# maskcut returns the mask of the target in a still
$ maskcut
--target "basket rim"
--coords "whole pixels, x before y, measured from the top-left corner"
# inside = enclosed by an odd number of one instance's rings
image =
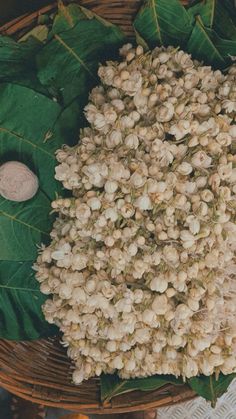
[[[58,337],[43,339],[34,341],[24,342],[25,341],[17,342],[0,339],[0,383],[2,387],[14,394],[25,399],[39,404],[43,404],[47,406],[63,408],[77,412],[83,412],[101,414],[122,413],[161,407],[170,405],[195,398],[197,394],[186,384],[176,386],[172,384],[168,384],[156,390],[147,392],[139,391],[134,391],[113,397],[111,400],[102,402],[100,396],[100,378],[93,378],[77,386],[72,383],[72,378],[73,366],[66,353],[66,349],[60,345],[60,341]]]
[[[13,390],[12,387],[5,385],[3,388],[18,397],[36,404],[42,404],[45,406],[55,408],[59,408],[73,411],[74,413],[95,414],[118,414],[130,412],[144,411],[153,409],[157,409],[163,407],[173,406],[175,404],[179,404],[184,403],[193,399],[197,396],[189,390],[189,395],[187,392],[184,398],[177,398],[175,399],[171,398],[167,401],[151,402],[143,404],[127,407],[119,408],[113,407],[110,404],[109,407],[104,406],[100,408],[96,406],[92,407],[88,407],[85,405],[78,407],[77,405],[73,405],[64,403],[59,403],[42,399],[38,399],[20,392]]]
[[[92,10],[95,14],[100,15],[111,22],[120,26],[128,36],[133,36],[133,30],[131,27],[132,18],[144,1],[142,0],[71,0],[72,3],[76,3],[82,6]],[[25,13],[9,21],[0,26],[0,34],[3,35],[11,36],[17,40],[23,36],[34,27],[41,15],[55,11],[59,4],[53,0],[51,0],[51,4],[45,6],[33,12]],[[121,16],[120,11],[124,11],[124,2],[127,10],[126,19],[123,18],[126,16]],[[190,0],[179,0],[185,3]]]
[[[57,6],[57,2],[56,4],[55,2],[51,4],[43,7],[36,11],[35,12],[25,13],[7,22],[0,26],[0,34],[3,35],[11,36],[15,35],[17,38],[17,33],[22,30],[26,30],[26,31],[30,30],[29,26],[34,24],[36,20],[40,17],[39,16],[47,13],[53,11]]]
[[[122,407],[118,407],[113,404],[113,399],[110,401],[105,403],[83,404],[70,403],[62,402],[58,402],[51,400],[37,397],[33,395],[29,395],[27,391],[19,390],[15,387],[13,385],[9,385],[2,381],[3,375],[0,371],[0,381],[2,388],[19,397],[28,401],[38,404],[42,404],[46,406],[56,408],[60,407],[61,409],[70,410],[74,412],[92,414],[115,414],[131,412],[142,411],[164,407],[171,406],[189,401],[197,397],[196,393],[185,385],[184,391],[174,396],[170,396],[153,401],[145,402],[132,405],[126,405]],[[124,395],[120,395],[121,398]]]

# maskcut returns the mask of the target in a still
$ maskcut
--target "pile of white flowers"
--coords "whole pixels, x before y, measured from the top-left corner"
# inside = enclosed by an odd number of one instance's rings
[[[122,62],[110,62],[99,68],[101,85],[93,89],[85,113],[91,127],[83,129],[79,144],[74,147],[66,146],[57,152],[57,158],[60,163],[56,170],[56,179],[62,181],[64,187],[72,191],[73,197],[54,201],[52,207],[58,214],[51,235],[52,241],[50,246],[42,248],[36,265],[37,275],[43,294],[53,294],[42,307],[48,322],[57,324],[63,334],[63,342],[75,364],[73,379],[76,384],[96,374],[117,372],[123,378],[165,374],[188,377],[222,371],[226,375],[236,370],[236,284],[235,280],[236,230],[235,220],[236,196],[236,66],[232,66],[226,75],[192,60],[189,55],[172,47],[155,49],[145,54],[141,46],[134,48],[129,44],[121,48]]]

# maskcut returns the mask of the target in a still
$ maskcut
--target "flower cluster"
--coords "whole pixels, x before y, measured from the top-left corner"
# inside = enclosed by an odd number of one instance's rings
[[[192,60],[189,55],[172,47],[155,49],[145,54],[141,46],[134,48],[129,43],[121,48],[122,62],[110,62],[99,68],[101,85],[93,89],[85,113],[90,126],[82,131],[79,144],[72,148],[67,146],[57,152],[57,158],[60,163],[56,170],[56,176],[74,197],[54,201],[52,205],[58,215],[51,233],[52,243],[47,247],[42,248],[35,268],[42,292],[51,296],[44,305],[43,310],[48,322],[57,324],[63,334],[63,344],[68,347],[68,354],[75,362],[74,382],[79,383],[90,376],[116,372],[122,377],[140,377],[155,374],[171,374],[188,377],[222,371],[225,375],[236,371],[236,291],[235,280],[236,226],[235,222],[236,194],[236,66],[232,66],[226,75]]]

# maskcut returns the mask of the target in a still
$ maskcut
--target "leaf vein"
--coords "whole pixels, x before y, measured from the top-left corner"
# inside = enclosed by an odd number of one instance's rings
[[[161,45],[162,44],[163,44],[161,33],[160,27],[159,25],[157,13],[155,5],[155,0],[151,0],[151,6],[153,10],[154,18],[156,25],[156,30],[158,33]]]
[[[1,285],[0,283],[0,288],[12,290],[17,291],[15,290],[29,292],[33,292],[41,294],[40,290],[36,289],[27,288],[13,287],[5,285]]]
[[[68,46],[58,34],[55,34],[54,36],[57,41],[79,62],[90,75],[93,79],[97,80],[96,78],[89,68],[79,56],[72,48]]]
[[[1,211],[0,210],[0,215],[2,215],[9,219],[19,223],[29,228],[30,229],[34,230],[45,235],[49,236],[49,233],[46,232],[38,228],[23,221],[19,219],[12,215],[5,213],[7,212]]]
[[[0,132],[2,131],[7,133],[26,143],[30,145],[32,147],[39,150],[44,153],[48,155],[55,160],[55,158],[54,154],[50,153],[46,150],[43,148],[42,148],[33,142],[29,140],[17,133],[6,128],[2,127],[0,127]]]

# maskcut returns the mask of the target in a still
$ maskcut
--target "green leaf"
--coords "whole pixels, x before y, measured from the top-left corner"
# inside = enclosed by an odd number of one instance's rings
[[[49,234],[52,224],[53,218],[49,216],[50,208],[50,200],[40,191],[29,201],[21,203],[12,202],[0,197],[0,225],[1,223],[0,238],[1,245],[0,254],[0,260],[17,261],[22,261],[32,260],[37,257],[37,246],[41,243],[47,243],[49,240]]]
[[[118,28],[108,21],[104,19],[100,16],[85,8],[74,3],[65,6],[62,0],[58,0],[58,12],[55,17],[53,23],[52,30],[49,35],[57,34],[66,30],[73,28],[79,21],[84,20],[88,21],[89,20],[95,19],[101,23],[106,26],[110,26],[112,28]]]
[[[206,32],[211,39],[215,46],[221,55],[227,62],[227,59],[230,65],[231,61],[230,56],[236,56],[236,38],[235,40],[231,40],[223,39],[217,35],[217,34],[214,30],[210,30],[206,28],[205,27]]]
[[[137,30],[134,29],[135,33],[135,36],[137,45],[141,45],[143,47],[144,51],[148,51],[149,49],[148,45],[145,40],[141,37]]]
[[[111,375],[103,374],[102,373],[100,382],[101,384],[101,397],[102,401],[109,401],[113,397],[125,393],[136,390],[145,391],[152,391],[162,387],[167,384],[177,384],[175,385],[183,384],[182,380],[170,375],[155,375],[150,377],[125,380],[120,379],[116,374]]]
[[[24,86],[28,86],[36,90],[45,94],[48,94],[47,90],[41,85],[37,77],[36,72],[36,67],[35,56],[42,46],[42,43],[38,40],[32,37],[30,37],[27,41],[21,42],[16,42],[12,39],[6,36],[0,36],[0,82],[11,82],[23,85]]]
[[[192,27],[190,16],[179,0],[147,0],[139,12],[134,21],[134,27],[142,38],[148,43],[149,47],[154,47],[158,45],[162,45],[166,46],[170,45],[183,47],[191,33]]]
[[[53,334],[59,333],[56,327],[48,324],[45,320],[41,310],[41,306],[44,302],[46,298],[40,291],[38,282],[34,279],[34,273],[31,267],[33,261],[24,262],[0,261],[0,337],[5,339],[22,340],[35,339]]]
[[[202,61],[206,64],[212,65],[217,68],[223,68],[226,66],[226,62],[212,41],[208,31],[203,25],[201,20],[199,16],[196,19],[195,25],[190,38],[187,44],[187,48],[188,52],[192,54],[192,56],[200,61]]]
[[[83,19],[78,21],[78,16],[72,19],[76,19],[77,23],[73,20],[71,25],[73,25],[70,29],[67,15],[60,16],[60,19],[54,27],[52,34],[52,39],[42,49],[37,56],[38,72],[38,76],[42,84],[46,86],[53,86],[62,96],[65,106],[77,97],[81,108],[82,109],[86,103],[89,90],[98,82],[97,73],[98,64],[108,58],[111,59],[115,56],[119,46],[123,44],[124,40],[124,36],[119,28],[100,19],[90,13],[88,19],[84,14],[84,9],[77,7],[78,11],[83,12]],[[70,17],[70,8],[66,8]]]
[[[225,7],[225,5],[222,1],[218,0],[217,1],[217,3],[215,11],[215,16],[214,21],[213,28],[218,34],[220,36],[224,38],[227,38],[231,40],[236,40],[236,18],[234,23],[231,15]],[[235,12],[236,14],[236,10],[235,8]]]
[[[188,8],[188,12],[192,19],[194,24],[196,16],[200,15],[202,21],[205,27],[206,26],[212,28],[214,20],[215,14],[216,4],[217,0],[207,0],[203,1],[200,1],[192,6],[192,7]]]
[[[25,87],[9,84],[1,84],[0,89],[0,137],[1,157],[2,161],[16,160],[27,164],[38,177],[40,188],[36,196],[31,200],[21,203],[12,202],[1,198],[0,203],[1,231],[1,242],[5,244],[0,249],[0,260],[33,260],[36,256],[36,246],[46,240],[52,224],[52,217],[49,217],[50,203],[62,190],[60,184],[54,178],[54,173],[56,162],[54,153],[65,142],[71,142],[71,134],[77,123],[77,114],[73,114],[70,110],[64,111],[57,103],[34,91]]]
[[[56,123],[63,109],[55,102],[31,89],[24,87],[8,83],[0,85],[0,134],[1,156],[2,160],[18,160],[29,165],[39,178],[41,190],[52,199],[55,197],[55,192],[59,190],[59,183],[54,180],[54,169],[56,161],[54,153],[57,149],[65,140],[53,132]]]
[[[200,1],[193,6],[188,8],[188,12],[192,19],[193,24],[198,14],[201,18],[203,25],[211,29],[213,29],[221,36],[225,38],[232,39],[236,39],[236,27],[232,20],[230,15],[227,10],[224,6],[224,3],[220,0],[208,0],[204,1]]]
[[[28,32],[22,37],[19,40],[19,42],[25,41],[29,39],[31,37],[33,37],[33,39],[36,39],[41,42],[45,42],[48,36],[49,30],[48,26],[44,24],[42,24],[35,26],[33,29]]]
[[[224,0],[223,5],[224,3],[224,6],[227,10],[231,18],[235,25],[236,25],[236,13],[235,0]]]
[[[226,375],[220,374],[218,380],[213,376],[208,376],[210,377],[204,376],[194,377],[187,380],[190,387],[200,396],[201,396],[207,400],[210,400],[213,408],[215,405],[218,397],[219,397],[226,392],[228,387],[233,379],[236,378],[236,374],[232,374]]]
[[[88,19],[88,10],[82,7],[78,7],[78,5],[73,3],[67,6],[64,5],[62,1],[58,1],[58,12],[54,19],[52,28],[51,35],[62,32],[69,29],[73,28],[79,21]]]

